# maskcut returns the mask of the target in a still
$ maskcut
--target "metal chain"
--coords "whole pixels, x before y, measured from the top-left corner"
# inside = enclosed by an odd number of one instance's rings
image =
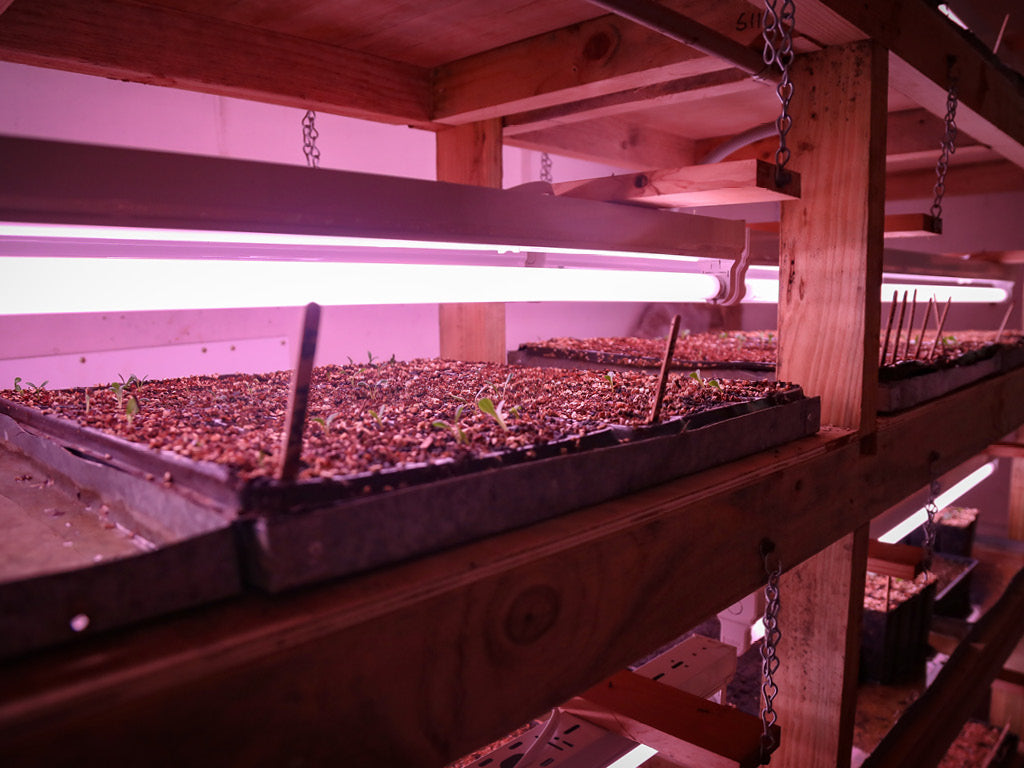
[[[319,134],[315,124],[316,114],[314,110],[307,110],[302,121],[303,137],[303,150],[306,157],[307,166],[314,168],[319,168],[320,152],[316,144]]]
[[[763,728],[761,740],[761,764],[768,764],[772,753],[777,746],[777,741],[771,729],[777,719],[773,704],[779,689],[774,680],[774,676],[780,664],[777,654],[777,647],[782,634],[778,626],[778,615],[781,607],[779,581],[782,570],[781,562],[777,560],[773,569],[769,562],[769,555],[775,546],[767,540],[762,542],[761,551],[765,569],[768,578],[764,592],[766,600],[763,619],[764,629],[764,636],[760,650],[762,661],[762,707],[760,715]]]
[[[780,186],[787,184],[791,176],[785,169],[791,154],[786,140],[792,125],[790,106],[794,91],[794,87],[790,79],[790,69],[795,57],[792,39],[795,17],[795,5],[793,0],[782,0],[781,10],[778,6],[778,0],[765,0],[765,9],[762,22],[764,44],[763,59],[766,66],[778,65],[781,75],[776,91],[781,105],[781,111],[776,123],[779,139],[779,146],[775,154],[776,174],[776,183]]]
[[[930,484],[928,500],[925,509],[927,517],[923,527],[923,544],[926,568],[931,569],[934,552],[936,532],[936,521],[939,510],[936,503],[936,499],[942,489],[937,478],[933,478]]]
[[[549,183],[553,182],[552,169],[553,164],[551,157],[546,151],[541,154],[540,167],[540,180]]]
[[[936,220],[941,220],[942,214],[942,202],[945,191],[945,182],[948,169],[950,156],[955,153],[955,143],[957,135],[957,128],[955,121],[958,99],[956,78],[951,75],[949,91],[947,97],[947,108],[945,118],[945,130],[941,144],[941,152],[936,165],[937,180],[934,189],[934,200],[930,213]]]

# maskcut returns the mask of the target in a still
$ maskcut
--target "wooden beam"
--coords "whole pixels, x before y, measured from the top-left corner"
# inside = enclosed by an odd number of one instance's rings
[[[1014,456],[1011,460],[1011,471],[1008,508],[1008,529],[1007,534],[1008,538],[1019,541],[1024,541],[1024,455],[1020,456]],[[1015,442],[1024,444],[1024,428],[1020,428],[1015,435]]]
[[[911,214],[892,214],[884,217],[884,226],[883,239],[892,240],[941,234],[941,222],[929,214],[909,213]],[[753,222],[748,224],[748,228],[762,232],[779,233],[779,222]]]
[[[0,664],[0,753],[8,764],[68,764],[85,754],[108,758],[107,764],[187,765],[201,743],[207,760],[273,766],[301,757],[309,764],[440,766],[486,744],[653,651],[765,583],[757,545],[768,535],[791,567],[854,531],[900,499],[928,485],[930,452],[940,454],[934,471],[949,471],[1024,422],[1023,369],[990,378],[898,416],[881,419],[873,455],[848,433],[832,431],[637,494],[395,567],[275,598],[251,594],[81,643]],[[793,740],[783,713],[784,745]]]
[[[508,136],[505,142],[509,145],[538,151],[548,151],[571,157],[609,164],[631,169],[639,167],[672,167],[695,164],[694,142],[681,136],[623,119],[612,117]]]
[[[680,765],[698,765],[710,768],[753,767],[760,765],[761,722],[757,717],[649,679],[630,671],[621,671],[569,701],[564,707],[568,712],[641,743],[655,748],[661,756]]]
[[[689,46],[710,56],[724,59],[751,75],[772,76],[758,51],[738,43],[731,38],[685,15],[652,0],[589,0],[594,4],[612,11],[619,16],[630,20],[682,44]]]
[[[213,17],[137,3],[97,0],[86,4],[72,0],[37,0],[14,3],[0,18],[0,60],[210,93],[385,122],[426,126],[429,119],[430,88],[428,70],[329,45],[236,24],[219,22]]]
[[[733,68],[728,62],[702,53],[612,14],[443,65],[435,70],[435,106],[433,116],[437,122],[455,124],[535,110],[713,72]],[[746,22],[741,30],[736,30],[736,19],[750,18],[751,6],[744,0],[724,0],[711,9],[696,0],[687,0],[673,5],[684,13],[690,6],[700,6],[702,22],[745,46],[758,39],[760,31]]]
[[[660,107],[692,103],[719,96],[748,92],[765,87],[741,71],[733,68],[717,71],[581,100],[563,103],[553,106],[510,115],[505,118],[505,137],[601,118]]]
[[[948,173],[945,192],[946,198],[962,195],[994,194],[1024,190],[1024,169],[1005,161],[962,165],[952,165]],[[902,171],[887,174],[885,193],[887,200],[932,199],[936,176],[933,168],[914,171]]]
[[[829,9],[859,28],[865,35],[890,51],[890,82],[893,88],[909,97],[935,115],[945,116],[951,58],[954,62],[953,70],[957,77],[960,103],[957,114],[957,125],[979,142],[990,146],[1017,166],[1024,167],[1024,100],[1019,79],[1007,71],[992,57],[977,47],[950,21],[925,0],[900,0],[888,3],[865,3],[854,0],[808,0],[801,8],[821,6]]]
[[[804,197],[781,205],[780,231],[779,380],[800,382],[808,392],[822,395],[822,422],[871,433],[875,427],[882,246],[884,162],[887,103],[887,59],[883,50],[873,43],[856,43],[797,58],[793,79],[804,84],[803,98],[795,102],[790,144],[801,148],[793,156],[793,169],[801,173]],[[868,535],[864,524],[782,578],[782,602],[789,607],[780,622],[783,629],[782,663],[776,677],[780,692],[776,707],[788,715],[783,725],[787,735],[775,757],[786,767],[849,766],[852,748],[860,631]],[[785,561],[790,555],[780,546],[778,556]],[[831,585],[826,597],[822,584]]]
[[[497,188],[502,187],[502,129],[500,120],[492,120],[443,129],[436,134],[437,180]],[[505,304],[498,302],[441,304],[439,310],[440,358],[447,359],[502,363],[506,362]]]
[[[902,544],[886,543],[873,539],[868,542],[867,570],[876,574],[910,580],[924,571],[924,552],[921,547]]]
[[[870,430],[875,417],[884,211],[884,155],[886,124],[886,64],[876,47],[858,43],[850,47],[828,50],[798,58],[797,73],[805,84],[806,96],[796,103],[789,143],[802,148],[793,155],[792,166],[803,176],[804,198],[781,204],[780,238],[779,379],[801,383],[809,393],[823,395],[822,423]]]
[[[783,576],[779,587],[783,608],[779,620],[783,635],[779,647],[780,667],[775,679],[780,691],[775,704],[785,736],[771,763],[788,768],[849,768],[852,748],[859,656],[860,632],[869,526],[864,525]]]
[[[554,185],[556,194],[576,198],[644,204],[659,207],[695,207],[790,200],[800,196],[799,174],[794,174],[786,187],[780,187],[776,182],[774,165],[760,160],[737,160],[719,163],[660,170],[651,170],[578,181],[565,182]]]

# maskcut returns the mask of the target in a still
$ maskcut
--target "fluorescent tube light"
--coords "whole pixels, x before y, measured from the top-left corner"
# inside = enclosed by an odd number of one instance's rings
[[[608,764],[606,768],[637,768],[656,754],[658,750],[648,745],[638,744],[632,751],[621,757],[612,763]]]
[[[156,258],[202,258],[260,260],[307,260],[400,263],[447,263],[520,265],[535,250],[518,245],[395,239],[265,232],[201,230],[0,222],[0,256],[28,256]],[[592,257],[594,266],[617,260],[652,260],[667,269],[672,264],[697,264],[703,260],[693,256],[599,249],[545,248],[543,253]]]
[[[935,505],[940,510],[952,504],[962,496],[992,475],[996,467],[996,461],[990,461],[971,473],[942,493],[935,500]],[[879,541],[886,543],[897,543],[927,520],[927,510],[922,507],[885,533],[878,537]]]
[[[722,284],[712,275],[665,272],[639,272],[585,269],[547,269],[450,265],[386,264],[309,261],[292,262],[270,261],[198,260],[11,257],[0,259],[0,315],[80,312],[297,306],[313,301],[326,305],[403,304],[451,302],[608,301],[671,302],[703,301],[718,295]]]
[[[882,302],[890,302],[894,291],[902,298],[904,290],[911,296],[916,289],[919,303],[933,297],[941,304],[950,299],[956,304],[969,303],[1002,303],[1008,300],[1014,283],[1005,280],[962,278],[944,278],[939,276],[884,273],[881,291]],[[775,303],[778,299],[778,267],[757,266],[748,268],[746,279],[745,303]]]

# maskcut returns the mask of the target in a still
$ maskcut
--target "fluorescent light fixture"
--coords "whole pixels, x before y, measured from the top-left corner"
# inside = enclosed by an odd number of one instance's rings
[[[990,461],[971,473],[942,493],[935,500],[936,507],[940,510],[952,504],[961,497],[993,474],[996,467],[996,461]],[[927,520],[927,510],[922,507],[885,533],[878,537],[879,541],[886,543],[897,543]]]
[[[298,306],[314,301],[326,305],[403,304],[450,302],[605,301],[666,302],[704,301],[719,294],[721,284],[716,276],[670,272],[634,272],[613,270],[362,263],[311,261],[290,262],[274,261],[199,260],[9,257],[0,259],[0,314],[11,315],[106,311]]]
[[[290,241],[269,242],[272,235],[348,238],[350,245],[368,246],[380,240],[408,244],[436,243],[441,249],[487,246],[510,249],[664,255],[726,259],[738,259],[746,242],[744,222],[619,204],[561,197],[530,189],[495,189],[442,182],[228,159],[0,136],[0,221],[30,223],[238,233],[232,238],[201,237],[207,245],[215,238],[222,245],[288,245]],[[176,241],[191,242],[184,233]]]
[[[621,757],[613,762],[608,764],[606,768],[637,768],[656,754],[658,750],[648,745],[638,744],[632,751]]]
[[[937,9],[959,27],[965,30],[968,30],[968,26],[960,18],[946,3],[937,5]]]
[[[904,290],[911,296],[916,289],[919,302],[925,302],[934,296],[938,302],[943,303],[950,299],[955,303],[1003,303],[1009,299],[1013,286],[1012,281],[960,277],[950,278],[929,275],[884,273],[881,291],[882,302],[890,302],[894,291],[902,298]],[[753,266],[748,269],[746,276],[746,291],[743,301],[747,303],[775,303],[778,299],[778,267]]]

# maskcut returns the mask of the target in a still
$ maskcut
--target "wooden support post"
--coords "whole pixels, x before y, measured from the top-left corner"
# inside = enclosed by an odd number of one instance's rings
[[[1024,540],[1024,457],[1011,457],[1011,469],[1007,535],[1009,539]],[[1014,442],[1019,444],[1024,442],[1024,427],[1016,430]]]
[[[802,199],[783,203],[780,224],[779,379],[800,383],[808,393],[822,396],[822,422],[870,433],[875,431],[880,319],[880,293],[883,239],[887,92],[887,54],[879,45],[867,41],[799,57],[794,68],[793,127],[789,135],[793,168],[802,174]],[[772,763],[790,767],[849,766],[851,757],[861,617],[868,539],[865,525],[787,573],[781,578],[780,667],[775,679],[780,689],[775,705],[785,736]],[[786,565],[786,551],[777,554]]]
[[[502,187],[502,127],[500,118],[440,130],[436,138],[436,163],[438,180],[498,188]],[[498,302],[443,304],[439,307],[440,353],[441,358],[484,362],[504,363],[506,359],[505,326],[505,304]]]

